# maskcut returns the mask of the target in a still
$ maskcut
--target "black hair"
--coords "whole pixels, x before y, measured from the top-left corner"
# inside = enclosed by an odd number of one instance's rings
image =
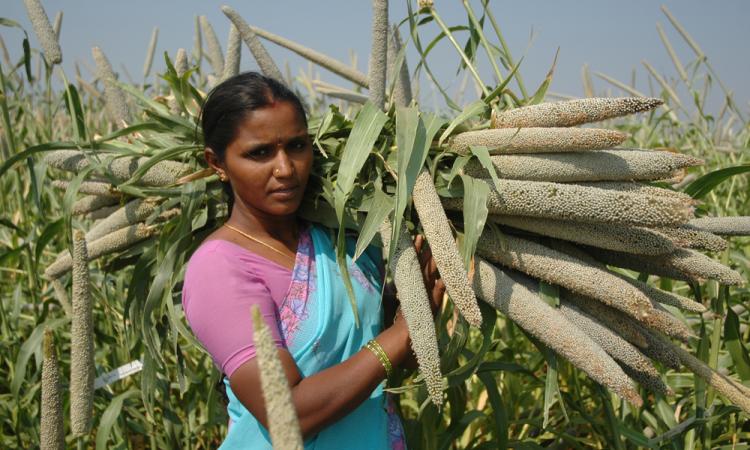
[[[257,72],[244,72],[229,78],[216,86],[209,92],[203,105],[199,119],[203,136],[203,145],[212,149],[220,161],[224,160],[226,148],[235,137],[240,122],[252,111],[268,106],[277,101],[285,101],[290,103],[294,106],[303,122],[307,125],[307,117],[303,106],[298,96],[282,83],[272,78],[263,75]],[[228,198],[229,213],[231,214],[234,196],[229,182],[223,182],[223,189]]]

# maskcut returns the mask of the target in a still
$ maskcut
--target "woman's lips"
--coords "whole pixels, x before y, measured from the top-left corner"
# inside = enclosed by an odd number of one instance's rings
[[[276,197],[286,198],[290,198],[295,196],[298,190],[299,186],[295,186],[293,187],[285,188],[281,189],[277,189],[272,191],[270,193]]]

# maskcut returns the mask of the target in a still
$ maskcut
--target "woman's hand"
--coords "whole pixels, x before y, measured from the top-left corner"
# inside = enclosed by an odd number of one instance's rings
[[[425,241],[423,235],[417,235],[414,244],[419,260],[425,285],[430,299],[433,316],[441,309],[444,297],[445,289],[445,285],[441,278],[430,248],[424,245]]]

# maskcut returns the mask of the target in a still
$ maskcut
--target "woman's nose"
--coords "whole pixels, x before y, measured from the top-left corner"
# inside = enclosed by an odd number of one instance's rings
[[[287,153],[283,150],[278,151],[275,163],[274,174],[277,178],[284,178],[292,176],[294,173],[294,167]]]

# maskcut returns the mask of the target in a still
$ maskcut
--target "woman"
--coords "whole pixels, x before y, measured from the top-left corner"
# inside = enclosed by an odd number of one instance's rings
[[[337,265],[329,229],[301,222],[295,214],[301,204],[313,161],[313,147],[307,131],[306,115],[298,98],[282,84],[256,73],[244,73],[227,80],[210,91],[202,112],[206,162],[217,172],[230,198],[230,218],[201,244],[188,262],[183,291],[183,305],[190,327],[223,373],[229,399],[230,427],[222,448],[270,448],[267,421],[253,344],[250,305],[258,305],[273,334],[292,393],[306,448],[388,449],[405,447],[401,425],[381,386],[391,368],[405,365],[411,357],[407,328],[399,312],[383,331],[382,278],[380,253],[372,247],[353,263],[348,257],[350,276],[358,303],[360,323],[357,327]],[[420,255],[426,282],[437,305],[445,291],[427,249]]]

